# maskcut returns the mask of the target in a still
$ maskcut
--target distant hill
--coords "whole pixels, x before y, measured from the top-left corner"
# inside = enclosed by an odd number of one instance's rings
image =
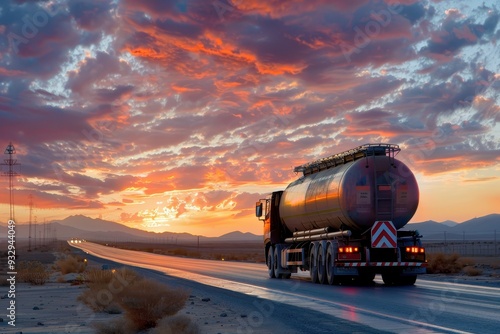
[[[456,227],[460,227],[460,229],[467,232],[484,231],[488,230],[492,231],[497,230],[498,233],[500,233],[500,214],[492,214],[485,216],[471,219],[462,223],[457,225]]]
[[[445,231],[449,231],[453,227],[431,220],[427,221],[418,223],[410,223],[403,227],[403,230],[417,230],[422,233],[424,231],[428,233],[436,233]]]
[[[236,232],[231,232],[223,235],[217,238],[217,239],[221,240],[234,241],[239,241],[237,240],[244,241],[262,241],[264,237],[257,235],[253,234],[249,232],[244,233],[239,231],[234,231]]]
[[[158,235],[158,233],[150,232],[139,229],[135,229],[118,223],[97,218],[95,219],[82,215],[73,215],[75,216],[70,216],[60,221],[54,221],[64,226],[71,227],[81,230],[91,232],[118,232],[130,235],[147,238],[153,236]]]
[[[454,222],[456,221],[447,220],[439,223],[447,226],[452,227],[453,227],[459,224],[460,223]]]
[[[67,226],[73,227],[81,230],[88,231],[96,231],[109,232],[114,231],[127,232],[132,229],[122,224],[119,224],[114,222],[101,219],[95,219],[82,215],[74,215],[68,217],[63,220],[57,222],[62,225]]]
[[[429,221],[418,223],[407,224],[402,230],[418,230],[420,234],[424,236],[424,240],[445,240],[443,239],[452,240],[493,240],[495,236],[495,230],[497,234],[497,240],[500,240],[500,214],[491,214],[486,216],[474,218],[470,220],[459,223],[451,224],[447,221],[440,223],[433,221]]]
[[[187,233],[176,233],[170,232],[156,233],[133,228],[114,222],[101,219],[95,219],[82,215],[74,215],[61,220],[57,220],[50,222],[45,225],[45,237],[47,240],[55,238],[62,240],[75,238],[79,238],[94,241],[108,241],[143,242],[180,244],[197,243],[198,239],[204,242],[213,242],[245,241],[249,242],[262,241],[262,237],[251,233],[245,233],[238,231],[229,233],[219,237],[210,237],[198,236]],[[27,239],[29,235],[29,226],[26,224],[18,224],[16,227],[16,237],[20,239]],[[41,241],[43,237],[43,224],[37,224],[36,239]],[[33,224],[31,233],[32,241],[35,242],[35,227]],[[0,225],[0,233],[6,233],[7,229],[5,225]]]

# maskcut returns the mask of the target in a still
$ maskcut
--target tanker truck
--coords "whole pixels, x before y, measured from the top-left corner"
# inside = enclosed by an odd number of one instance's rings
[[[263,222],[266,265],[270,278],[290,278],[291,274],[307,270],[313,283],[328,284],[367,283],[372,281],[376,274],[380,274],[386,285],[414,285],[418,274],[426,273],[426,255],[418,231],[401,231],[414,214],[418,206],[419,192],[416,180],[409,168],[395,157],[401,150],[397,144],[367,144],[295,167],[294,172],[303,174],[283,191],[276,191],[256,203],[256,216]]]

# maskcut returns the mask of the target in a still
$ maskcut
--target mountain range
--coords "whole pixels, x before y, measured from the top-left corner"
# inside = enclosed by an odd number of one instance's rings
[[[223,241],[262,241],[262,236],[238,231],[231,232],[217,237],[207,237],[194,235],[187,233],[175,233],[171,232],[155,233],[129,227],[118,223],[97,218],[95,219],[81,215],[74,215],[61,220],[57,220],[44,224],[37,224],[36,236],[39,240],[44,239],[68,239],[77,238],[96,241],[119,241],[123,242],[132,241],[136,242],[167,243],[175,244],[180,243],[185,244],[189,243]],[[16,237],[20,239],[26,239],[29,235],[29,224],[16,224]],[[0,233],[6,233],[6,228],[4,224],[0,226]],[[32,240],[35,236],[34,226],[32,223]]]
[[[500,239],[500,214],[492,214],[475,218],[459,223],[451,221],[438,222],[430,220],[424,222],[407,224],[402,230],[418,230],[425,240],[496,240]],[[496,235],[498,232],[498,238]]]
[[[248,232],[244,233],[239,231],[232,232],[216,237],[210,237],[198,236],[187,233],[174,233],[170,232],[156,233],[133,228],[107,220],[90,218],[82,215],[74,215],[61,220],[53,221],[45,225],[41,224],[37,225],[36,237],[40,240],[44,237],[50,239],[63,239],[79,238],[97,241],[126,241],[176,243],[191,243],[217,241],[237,241],[262,242],[262,235],[253,234]],[[425,240],[495,240],[497,231],[500,240],[500,214],[492,214],[476,218],[460,223],[448,220],[443,222],[429,221],[407,224],[402,230],[418,230]],[[29,237],[28,224],[17,224],[16,229],[16,236],[21,239]],[[0,227],[0,233],[6,233],[6,227],[4,223]],[[32,224],[32,238],[35,238],[35,230]]]

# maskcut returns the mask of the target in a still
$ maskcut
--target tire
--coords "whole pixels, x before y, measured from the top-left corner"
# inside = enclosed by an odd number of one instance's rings
[[[368,285],[373,283],[373,279],[375,278],[375,273],[361,273],[361,275],[356,278],[356,282],[360,284],[361,285]]]
[[[274,248],[273,257],[273,267],[274,277],[277,278],[281,278],[282,276],[283,275],[278,273],[281,268],[280,269],[280,264],[279,251],[278,247],[276,247]]]
[[[405,285],[410,286],[415,284],[416,282],[417,276],[415,275],[411,275],[413,276],[402,276],[401,279],[401,285]]]
[[[327,279],[328,284],[331,285],[338,284],[338,280],[336,276],[335,278],[334,271],[334,260],[335,256],[333,248],[329,246],[327,249],[325,266]]]
[[[268,250],[267,261],[268,273],[270,278],[275,278],[274,269],[274,247],[272,246],[270,246]]]
[[[316,247],[312,247],[310,255],[310,274],[311,280],[313,283],[317,283],[318,281],[318,275],[317,260],[317,256]]]
[[[383,273],[382,276],[383,281],[385,285],[394,286],[392,285],[397,285],[397,282],[399,275],[395,275],[394,273]]]
[[[318,283],[322,284],[326,284],[327,282],[327,277],[326,273],[325,264],[323,253],[323,246],[320,246],[318,250],[318,255],[317,259],[318,263],[317,265],[318,277]]]
[[[395,286],[410,286],[415,284],[417,277],[416,275],[406,276],[402,276],[399,274],[389,273],[391,274],[382,274],[382,278],[384,282],[386,285]]]

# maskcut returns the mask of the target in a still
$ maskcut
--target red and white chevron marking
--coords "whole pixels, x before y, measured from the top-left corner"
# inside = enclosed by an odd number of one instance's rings
[[[371,229],[371,234],[372,248],[397,248],[397,231],[391,221],[376,221]]]
[[[351,267],[417,267],[426,266],[426,264],[422,262],[348,262],[344,263],[337,263],[338,266]]]

